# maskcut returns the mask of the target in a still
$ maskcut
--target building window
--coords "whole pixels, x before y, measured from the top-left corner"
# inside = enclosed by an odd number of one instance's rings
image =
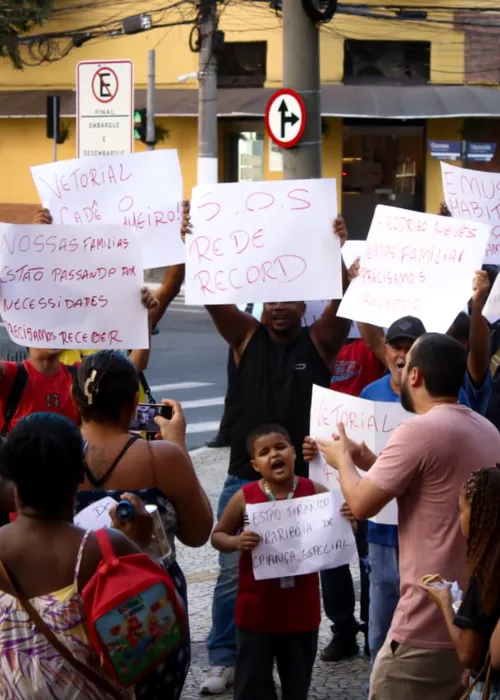
[[[267,41],[256,41],[254,42],[225,42],[218,59],[218,88],[243,87],[263,87],[266,80]]]
[[[498,25],[498,15],[491,13],[481,13],[480,22],[483,26],[477,26],[477,12],[467,11],[463,12],[459,11],[455,15],[456,21],[460,23],[455,26],[460,31],[464,31],[465,41],[465,82],[480,84],[500,84],[500,29]]]
[[[344,83],[349,84],[357,83],[384,84],[424,84],[430,81],[430,42],[365,41],[355,40],[346,40],[344,55]]]
[[[425,161],[425,153],[423,139],[423,127],[394,125],[381,126],[368,124],[344,126],[343,163],[343,193],[383,195],[393,198],[399,195],[416,195],[422,190]]]
[[[238,182],[245,182],[260,181],[264,180],[264,139],[263,134],[256,132],[240,132],[238,143]]]

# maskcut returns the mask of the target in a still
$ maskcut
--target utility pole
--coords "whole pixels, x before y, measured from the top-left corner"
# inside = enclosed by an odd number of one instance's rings
[[[213,184],[218,182],[218,134],[217,111],[217,59],[214,53],[214,35],[217,28],[216,0],[199,0],[199,28],[200,34],[198,108],[198,147],[197,184]]]
[[[146,113],[147,117],[146,134],[146,143],[150,151],[155,150],[155,139],[156,135],[155,122],[155,50],[153,49],[148,51],[148,73],[147,96],[147,104]]]
[[[283,151],[283,175],[284,179],[318,178],[322,177],[322,145],[320,91],[319,32],[317,27],[309,18],[304,11],[301,0],[283,0],[283,85],[296,91],[302,97],[306,112],[306,127],[302,140],[294,147]]]

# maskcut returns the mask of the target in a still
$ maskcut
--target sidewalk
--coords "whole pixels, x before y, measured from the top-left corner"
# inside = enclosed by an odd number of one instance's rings
[[[206,650],[204,642],[210,630],[212,595],[218,571],[217,554],[209,545],[199,549],[189,549],[178,544],[177,557],[188,581],[189,606],[192,641],[192,663],[181,700],[196,700],[200,698],[199,689],[207,664]],[[310,695],[311,700],[367,700],[366,688],[369,672],[369,663],[365,657],[359,656],[358,658],[335,664],[325,664],[318,660],[315,667]],[[218,496],[226,475],[228,459],[228,449],[211,450],[203,448],[192,453],[193,460],[198,476],[210,499],[215,513]],[[319,648],[323,648],[331,638],[327,619],[321,624]],[[352,566],[356,589],[359,588],[359,572],[357,566]],[[219,698],[227,700],[233,696],[230,691]],[[364,641],[360,635],[359,640],[361,647]]]

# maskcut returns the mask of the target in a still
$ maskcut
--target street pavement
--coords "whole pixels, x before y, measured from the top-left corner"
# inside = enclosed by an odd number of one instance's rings
[[[188,583],[189,613],[192,639],[192,664],[181,700],[194,700],[200,698],[199,688],[207,667],[207,657],[204,643],[211,625],[211,615],[212,595],[218,571],[218,555],[209,544],[199,549],[188,548],[177,544],[177,558],[186,576]],[[361,656],[336,664],[325,664],[317,659],[309,697],[312,700],[366,700],[369,663],[367,659]],[[200,449],[191,453],[197,474],[210,499],[215,513],[218,497],[226,474],[229,454],[227,449]],[[330,641],[330,631],[328,621],[325,617],[321,625],[319,650]],[[359,590],[359,569],[356,563],[352,568],[356,589]],[[220,697],[227,700],[232,697],[233,692],[229,691]],[[361,647],[365,641],[360,635],[359,642]]]
[[[181,402],[187,419],[187,442],[189,450],[198,448],[217,433],[222,414],[226,387],[227,346],[217,333],[207,312],[201,307],[187,307],[184,303],[183,289],[180,294],[171,304],[160,324],[160,333],[152,338],[152,352],[146,375],[156,400],[171,398]]]

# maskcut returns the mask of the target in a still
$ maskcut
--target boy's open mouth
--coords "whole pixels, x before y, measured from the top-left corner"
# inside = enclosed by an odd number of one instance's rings
[[[398,370],[403,370],[405,366],[406,362],[405,359],[398,359],[396,362],[396,366]]]
[[[284,468],[285,466],[285,462],[283,458],[279,457],[274,459],[273,459],[271,463],[271,466],[273,470],[280,470]]]

